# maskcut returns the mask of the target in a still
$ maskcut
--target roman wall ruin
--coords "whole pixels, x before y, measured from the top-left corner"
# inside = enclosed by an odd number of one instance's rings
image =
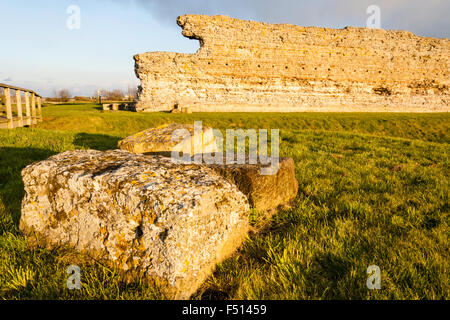
[[[332,29],[281,24],[276,25],[235,19],[225,16],[186,15],[178,18],[177,22],[182,28],[184,37],[200,40],[200,49],[194,54],[187,54],[163,52],[149,52],[135,56],[135,71],[141,83],[136,107],[137,111],[169,111],[177,107],[188,107],[197,112],[282,112],[318,111],[395,112],[448,112],[450,108],[449,75],[450,40],[416,36],[410,32],[348,27],[343,29]]]

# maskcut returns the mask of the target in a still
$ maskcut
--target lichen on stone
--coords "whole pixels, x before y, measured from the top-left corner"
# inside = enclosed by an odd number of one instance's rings
[[[48,247],[71,246],[77,250],[104,260],[131,275],[144,276],[159,283],[162,291],[170,298],[188,298],[212,271],[217,263],[231,254],[245,238],[248,228],[249,205],[246,196],[239,191],[237,187],[212,170],[198,165],[184,165],[160,156],[147,156],[120,150],[108,151],[78,150],[65,152],[26,167],[22,172],[26,192],[22,205],[20,229],[30,236],[39,235],[39,243]]]

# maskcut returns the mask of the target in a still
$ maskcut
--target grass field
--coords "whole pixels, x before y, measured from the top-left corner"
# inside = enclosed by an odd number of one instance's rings
[[[155,299],[162,298],[155,289],[140,281],[126,283],[115,271],[96,264],[82,264],[82,290],[66,290],[66,269],[74,254],[69,250],[49,251],[45,249],[31,250],[18,230],[21,200],[24,195],[20,172],[27,165],[66,150],[89,149],[107,150],[115,148],[119,139],[147,128],[169,122],[191,123],[195,120],[203,120],[203,124],[219,129],[236,128],[280,128],[280,154],[294,158],[296,165],[296,177],[299,183],[299,193],[293,209],[279,212],[267,223],[255,211],[251,217],[252,224],[258,227],[265,225],[261,232],[250,234],[243,246],[233,257],[222,263],[193,298],[200,299],[450,299],[449,272],[450,263],[449,240],[449,190],[450,114],[359,114],[353,113],[243,114],[140,114],[128,112],[102,112],[98,105],[61,105],[42,108],[45,121],[36,128],[22,128],[11,130],[0,130],[0,298],[9,299]],[[368,290],[366,286],[368,265],[378,265],[381,270],[381,290]]]

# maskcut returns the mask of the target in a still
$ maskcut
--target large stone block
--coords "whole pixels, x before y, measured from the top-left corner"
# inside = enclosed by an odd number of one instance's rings
[[[118,145],[120,149],[136,153],[157,153],[171,156],[170,155],[172,151],[176,151],[192,155],[196,153],[204,153],[217,152],[217,147],[215,138],[213,133],[213,129],[206,127],[201,128],[199,132],[196,132],[194,125],[184,124],[174,124],[166,124],[155,128],[151,128],[135,134],[120,141]],[[181,130],[179,135],[173,134],[177,130]],[[181,132],[185,131],[185,135]]]
[[[50,247],[69,246],[87,255],[103,260],[130,275],[144,275],[159,286],[168,298],[184,299],[189,297],[211,273],[217,263],[232,254],[247,235],[249,206],[245,195],[234,185],[211,169],[203,166],[177,164],[168,158],[135,154],[119,150],[104,152],[89,150],[85,151],[68,151],[27,167],[22,172],[26,194],[23,200],[20,228],[32,242]]]

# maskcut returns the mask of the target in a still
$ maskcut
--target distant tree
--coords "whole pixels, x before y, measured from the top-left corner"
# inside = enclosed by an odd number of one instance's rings
[[[59,98],[58,98],[55,96],[51,97],[46,97],[45,96],[44,101],[49,102],[59,102]]]
[[[62,89],[58,91],[56,95],[56,99],[57,97],[59,101],[64,102],[68,102],[70,100],[71,96],[71,94],[69,90],[67,89]]]
[[[128,87],[127,92],[128,100],[135,100],[137,97],[137,88],[135,87]]]
[[[81,96],[76,96],[75,95],[74,100],[77,101],[83,102],[92,101],[92,98],[91,97]]]
[[[107,100],[120,101],[124,100],[124,94],[122,90],[118,89],[111,90],[113,91],[102,90],[102,97],[103,97]]]

